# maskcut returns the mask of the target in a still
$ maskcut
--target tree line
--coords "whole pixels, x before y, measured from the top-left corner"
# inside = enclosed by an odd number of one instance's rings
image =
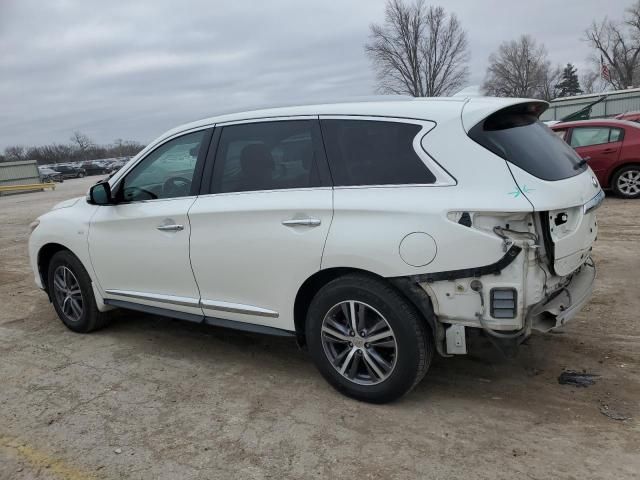
[[[483,93],[494,96],[539,98],[544,100],[586,93],[598,93],[610,89],[623,89],[640,84],[640,0],[626,9],[621,20],[595,20],[584,30],[582,39],[591,47],[592,53],[589,59],[593,67],[579,77],[575,66],[570,61],[563,67],[550,63],[546,46],[527,34],[504,42],[489,57],[489,63],[482,87]],[[468,63],[470,57],[467,34],[456,15],[439,6],[426,5],[424,0],[414,0],[410,3],[400,0],[387,0],[384,23],[370,25],[370,39],[365,48],[377,75],[378,89],[381,93],[406,94],[414,96],[436,96],[449,95],[459,90],[469,78]]]
[[[47,145],[30,147],[19,145],[9,146],[4,149],[4,153],[0,155],[0,162],[7,161],[35,160],[40,164],[58,163],[134,156],[143,149],[144,145],[136,141],[117,139],[112,143],[105,145],[98,145],[86,135],[79,131],[75,131],[67,144],[61,144],[54,143]]]

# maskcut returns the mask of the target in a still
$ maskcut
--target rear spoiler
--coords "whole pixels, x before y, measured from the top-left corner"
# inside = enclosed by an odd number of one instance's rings
[[[463,127],[467,133],[476,125],[495,113],[506,109],[517,110],[522,109],[522,113],[527,113],[532,114],[539,118],[540,115],[546,111],[549,106],[548,102],[532,99],[507,98],[475,97],[467,100],[464,105],[461,114],[461,118]]]

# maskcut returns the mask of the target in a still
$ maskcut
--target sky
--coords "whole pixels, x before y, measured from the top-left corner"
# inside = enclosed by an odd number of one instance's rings
[[[376,92],[375,75],[364,50],[370,24],[383,22],[385,0],[149,0],[44,0],[0,0],[0,151],[9,145],[40,145],[48,143],[67,143],[74,129],[82,131],[98,143],[109,143],[118,138],[147,142],[179,124],[227,112],[284,104],[307,103],[371,95]],[[581,72],[589,66],[590,47],[583,41],[584,31],[594,19],[620,18],[631,0],[442,0],[438,3],[459,17],[470,41],[469,86],[482,84],[489,55],[503,42],[527,33],[546,45],[552,64],[574,63]]]

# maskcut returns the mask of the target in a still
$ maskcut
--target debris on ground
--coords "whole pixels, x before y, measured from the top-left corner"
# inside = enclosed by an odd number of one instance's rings
[[[122,449],[120,448],[116,448],[114,451],[114,453],[119,454],[123,453],[122,452]]]
[[[632,417],[623,414],[617,411],[612,409],[608,404],[600,400],[600,413],[613,420],[619,421],[623,421],[632,420]]]
[[[558,383],[562,385],[570,385],[585,388],[595,384],[594,378],[599,376],[585,372],[587,371],[579,372],[571,370],[567,370],[562,372],[558,378]]]

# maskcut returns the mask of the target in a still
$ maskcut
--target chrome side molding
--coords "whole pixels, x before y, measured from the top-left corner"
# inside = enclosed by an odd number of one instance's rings
[[[164,303],[184,306],[199,307],[199,299],[196,298],[166,295],[141,292],[112,289],[105,290],[105,294],[120,296]]]
[[[112,289],[107,289],[104,293],[111,295],[170,304],[200,308],[210,310],[274,318],[279,318],[279,313],[275,311],[254,306],[227,302],[206,300],[200,300],[196,298],[157,294],[151,293]]]
[[[275,318],[279,317],[279,313],[275,311],[270,310],[259,307],[248,305],[217,301],[205,300],[201,300],[199,305],[204,309],[251,315]]]

